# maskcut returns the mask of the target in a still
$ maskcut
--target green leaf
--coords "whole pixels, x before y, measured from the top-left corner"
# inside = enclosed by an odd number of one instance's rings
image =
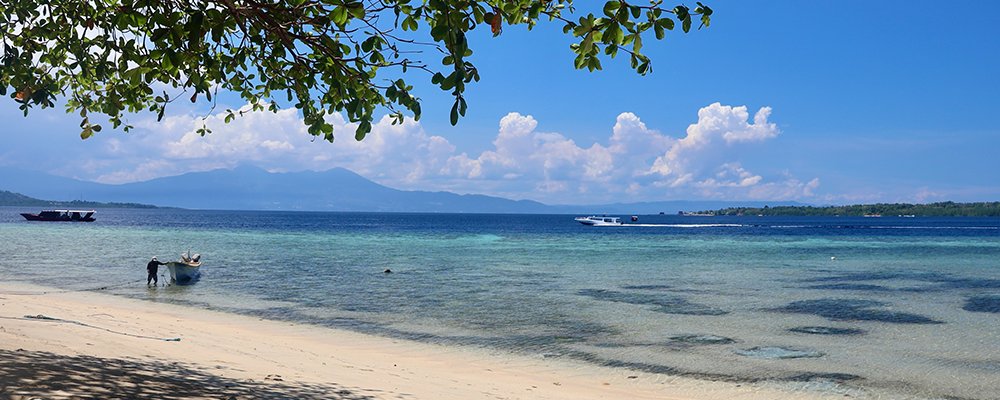
[[[603,43],[623,44],[624,40],[624,33],[619,24],[617,23],[613,23],[604,31],[603,38]]]
[[[408,30],[412,31],[416,31],[418,28],[418,24],[416,20],[411,16],[407,16],[404,20],[402,24],[402,27],[404,31]]]
[[[602,70],[602,67],[600,61],[597,57],[591,57],[588,62],[587,66],[589,71],[593,72],[595,70]]]
[[[648,61],[639,64],[636,70],[640,75],[646,75],[650,70],[650,65]]]
[[[456,76],[454,72],[453,72],[441,82],[441,86],[440,86],[442,90],[450,90],[455,87],[456,83]]]
[[[583,54],[589,54],[593,48],[593,44],[594,36],[593,32],[587,34],[583,40],[580,45],[580,52]]]
[[[365,10],[363,4],[360,2],[353,2],[347,5],[348,11],[354,18],[359,19],[363,19],[365,15]]]
[[[192,49],[196,48],[201,41],[204,31],[202,27],[204,19],[204,14],[200,12],[196,12],[191,17],[187,25],[188,36],[188,47]]]
[[[450,122],[452,126],[453,126],[457,125],[459,117],[459,102],[456,98],[456,100],[451,110],[450,117]]]
[[[604,6],[603,9],[604,14],[610,17],[614,17],[615,11],[619,9],[622,5],[620,1],[615,0],[613,1],[607,1]]]
[[[358,142],[364,139],[368,133],[370,133],[372,128],[371,121],[365,120],[360,122],[355,134],[355,138]]]
[[[372,51],[374,47],[374,43],[377,38],[378,37],[372,36],[365,40],[361,43],[361,47],[362,51],[367,52],[368,52]]]
[[[665,17],[657,21],[656,24],[657,26],[661,26],[667,30],[673,30],[675,25],[674,21],[668,17]]]
[[[607,46],[605,50],[605,54],[608,55],[613,58],[617,55],[618,47],[617,45],[612,44]]]
[[[177,52],[173,51],[167,51],[167,57],[170,61],[175,69],[180,68],[182,63],[180,57]]]
[[[346,7],[340,6],[333,9],[330,15],[331,19],[336,25],[341,26],[346,25],[348,18],[348,11]],[[405,31],[405,24],[404,29]]]

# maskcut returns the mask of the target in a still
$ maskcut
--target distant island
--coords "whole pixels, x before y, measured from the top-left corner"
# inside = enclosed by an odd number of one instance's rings
[[[819,207],[813,206],[782,206],[755,208],[757,207],[733,207],[710,211],[700,211],[696,213],[683,213],[687,215],[728,215],[732,216],[743,215],[784,216],[862,216],[877,217],[886,216],[919,217],[944,216],[995,217],[1000,216],[1000,202],[988,202],[958,203],[949,201],[925,204],[887,203]]]
[[[73,209],[84,208],[160,208],[156,206],[136,203],[98,202],[77,200],[67,201],[57,201],[37,199],[22,194],[4,190],[0,190],[0,206],[20,206],[27,207],[32,206],[50,208],[69,208]]]
[[[160,207],[174,207],[188,209],[362,212],[481,213],[518,214],[622,214],[626,215],[673,214],[680,210],[717,209],[728,207],[753,207],[806,204],[792,201],[770,201],[673,200],[595,204],[547,204],[525,199],[513,199],[473,193],[462,194],[442,191],[401,190],[379,184],[347,169],[335,168],[324,171],[270,172],[254,166],[244,165],[229,169],[220,169],[156,178],[145,181],[111,185],[52,175],[44,172],[23,170],[0,166],[0,189],[48,199],[82,198],[103,202],[154,204]]]

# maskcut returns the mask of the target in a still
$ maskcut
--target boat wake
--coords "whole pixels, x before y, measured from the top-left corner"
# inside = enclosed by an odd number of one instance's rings
[[[637,224],[631,223],[629,224],[625,224],[619,225],[625,227],[658,227],[681,228],[693,228],[716,227],[743,227],[748,226],[743,224],[726,224],[722,223],[714,224]]]

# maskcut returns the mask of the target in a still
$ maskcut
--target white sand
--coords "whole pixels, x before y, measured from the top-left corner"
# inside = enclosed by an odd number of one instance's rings
[[[0,283],[0,398],[205,398],[466,399],[789,399],[844,398],[843,394],[788,392],[775,385],[705,381],[599,367],[567,360],[556,360],[418,343],[319,327],[259,319],[182,306],[130,299],[91,292],[36,293],[55,290],[24,284]],[[38,315],[85,323],[94,327],[63,322],[23,318]],[[178,342],[128,336],[120,333],[161,338],[181,338]]]

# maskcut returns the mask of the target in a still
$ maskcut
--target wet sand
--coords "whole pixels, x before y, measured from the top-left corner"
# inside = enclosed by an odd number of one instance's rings
[[[171,304],[135,300],[93,292],[71,292],[19,283],[0,283],[0,399],[120,398],[213,399],[687,399],[844,399],[844,394],[792,391],[762,383],[715,382],[601,367],[576,362],[510,354],[481,349],[450,347],[387,338],[314,326],[267,320]]]

